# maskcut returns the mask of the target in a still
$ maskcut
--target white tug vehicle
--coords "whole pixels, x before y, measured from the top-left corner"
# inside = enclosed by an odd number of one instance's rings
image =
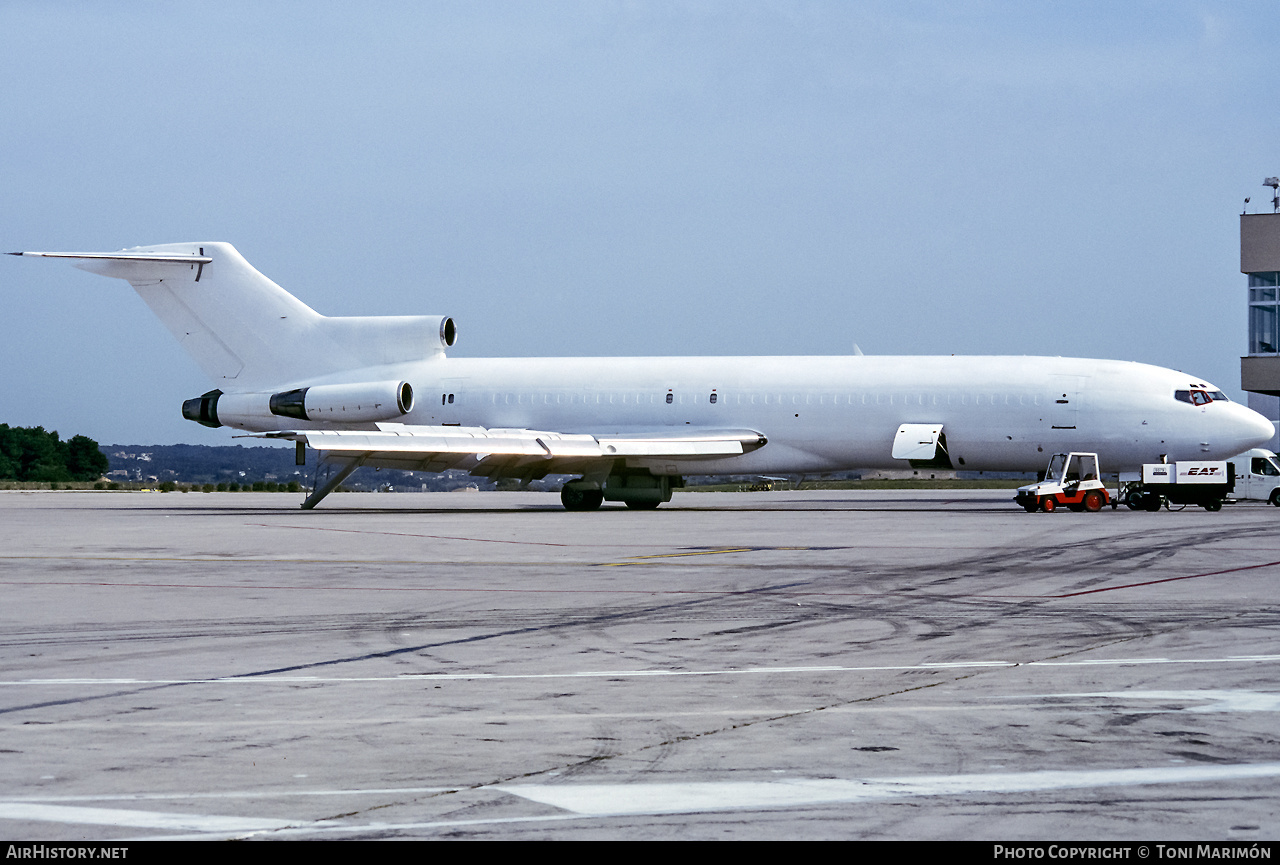
[[[1018,488],[1014,501],[1028,512],[1052,512],[1062,505],[1073,511],[1097,512],[1109,504],[1116,506],[1100,477],[1097,453],[1058,453],[1052,456],[1043,481]]]

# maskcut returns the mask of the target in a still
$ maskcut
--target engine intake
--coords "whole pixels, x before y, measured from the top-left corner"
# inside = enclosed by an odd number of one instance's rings
[[[222,391],[216,389],[205,393],[200,397],[184,401],[182,409],[183,417],[211,428],[217,428],[222,426],[218,418],[217,409],[218,398],[222,395]]]

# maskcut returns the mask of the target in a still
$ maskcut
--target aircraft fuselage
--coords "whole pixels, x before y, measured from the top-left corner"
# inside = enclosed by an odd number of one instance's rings
[[[1096,451],[1107,471],[1133,470],[1166,454],[1169,459],[1222,459],[1270,435],[1269,423],[1242,405],[1218,399],[1199,406],[1175,399],[1177,390],[1217,388],[1175,371],[1133,362],[1046,357],[809,356],[805,357],[500,358],[434,358],[419,363],[388,365],[279,387],[400,377],[412,384],[417,400],[403,424],[551,430],[592,434],[670,429],[754,429],[766,435],[769,445],[739,456],[703,461],[681,460],[679,474],[808,473],[864,468],[903,468],[907,462],[890,457],[894,434],[902,424],[942,424],[954,469],[1039,471],[1053,452]],[[275,417],[230,425],[252,430],[326,428],[333,426]],[[351,424],[353,429],[375,429],[374,424]]]

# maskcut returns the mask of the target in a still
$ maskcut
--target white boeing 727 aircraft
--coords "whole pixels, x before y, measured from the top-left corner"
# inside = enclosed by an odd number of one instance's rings
[[[481,359],[447,357],[457,335],[453,321],[443,316],[324,317],[253,269],[230,244],[210,242],[139,247],[115,253],[13,253],[73,259],[80,269],[127,280],[216,384],[216,389],[183,403],[183,416],[210,427],[226,426],[309,444],[334,470],[302,505],[311,508],[360,465],[431,471],[459,468],[490,478],[538,479],[552,473],[581,475],[565,486],[561,499],[568,510],[594,509],[607,499],[646,509],[667,501],[685,474],[821,473],[860,468],[936,467],[975,470],[1040,471],[1055,452],[1096,452],[1107,471],[1137,470],[1144,461],[1226,458],[1264,443],[1274,435],[1271,422],[1191,375],[1133,362],[1045,357],[712,357]]]

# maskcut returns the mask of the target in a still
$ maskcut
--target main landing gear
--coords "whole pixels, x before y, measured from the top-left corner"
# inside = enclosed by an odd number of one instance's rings
[[[571,511],[588,511],[598,509],[604,501],[622,502],[629,508],[639,510],[652,510],[662,504],[670,501],[672,488],[683,486],[683,478],[651,474],[646,470],[609,474],[602,482],[594,479],[580,478],[567,482],[561,490],[561,502],[565,509]]]
[[[570,482],[561,489],[561,501],[564,508],[569,511],[588,511],[598,509],[604,500],[603,490],[582,487]]]

